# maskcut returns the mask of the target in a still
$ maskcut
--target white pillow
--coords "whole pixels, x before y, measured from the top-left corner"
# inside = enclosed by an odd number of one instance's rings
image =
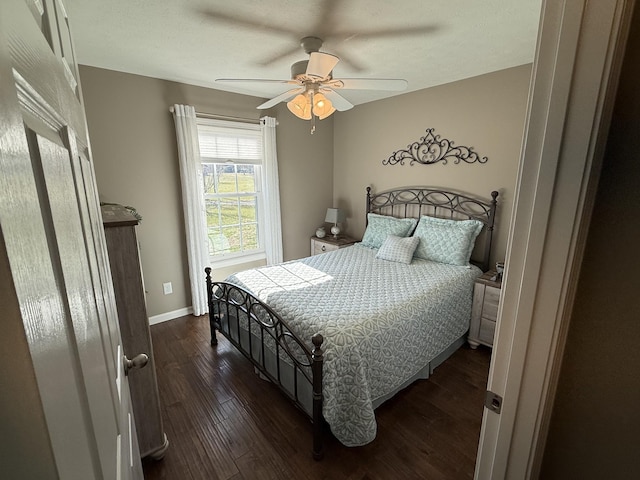
[[[393,235],[388,235],[380,247],[375,257],[384,260],[410,264],[412,260],[414,252],[419,243],[419,237],[400,237]]]

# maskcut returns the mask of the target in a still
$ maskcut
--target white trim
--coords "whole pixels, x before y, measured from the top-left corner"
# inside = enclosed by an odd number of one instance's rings
[[[181,317],[193,314],[193,309],[190,305],[190,307],[185,307],[180,309],[149,317],[149,325],[154,325],[175,319]]]
[[[564,345],[583,248],[584,229],[588,222],[606,133],[617,80],[616,49],[622,48],[622,25],[630,13],[633,1],[617,0],[558,0],[544,2],[518,183],[517,196],[510,230],[505,274],[498,317],[498,325],[489,377],[488,389],[504,397],[500,416],[485,409],[475,474],[476,479],[534,479],[538,474],[561,356]]]
[[[247,153],[245,160],[234,160],[227,162],[234,165],[249,164],[255,165],[256,191],[251,193],[257,199],[257,220],[260,251],[264,252],[267,264],[277,264],[283,261],[280,202],[276,140],[276,119],[271,117],[261,117],[259,125],[249,125],[237,122],[225,122],[220,120],[201,118],[196,120],[200,145],[200,168],[204,164],[224,164],[227,156],[242,157],[242,152],[224,148],[218,150],[216,145],[215,153],[221,158],[206,156],[214,151],[214,142],[207,146],[207,141],[202,139],[208,135],[215,137],[221,134],[253,139],[261,147],[261,151],[250,149]],[[238,263],[237,261],[226,262],[232,255],[222,254],[223,259],[219,261],[215,260],[216,255],[209,260],[213,263],[232,266]],[[207,198],[216,198],[227,196],[218,194],[202,194]],[[241,263],[252,261],[241,259]],[[246,252],[250,255],[258,252]],[[225,128],[230,131],[225,134]],[[240,253],[238,257],[246,254]],[[253,257],[257,260],[262,259]]]
[[[234,254],[228,255],[210,256],[210,266],[214,269],[218,268],[218,269],[236,266],[239,265],[266,260],[266,254],[264,250],[253,253]]]

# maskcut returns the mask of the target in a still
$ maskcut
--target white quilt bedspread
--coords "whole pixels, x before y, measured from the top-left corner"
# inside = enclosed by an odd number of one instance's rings
[[[475,267],[452,266],[416,259],[409,265],[376,259],[377,250],[357,245],[275,266],[244,271],[230,277],[226,281],[244,287],[273,308],[302,339],[310,339],[316,333],[323,334],[325,357],[323,372],[323,414],[336,438],[349,447],[370,443],[376,437],[376,424],[372,402],[388,394],[414,375],[468,329],[471,312],[473,281],[481,272]]]

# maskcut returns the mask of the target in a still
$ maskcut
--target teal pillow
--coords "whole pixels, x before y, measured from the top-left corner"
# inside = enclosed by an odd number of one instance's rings
[[[463,266],[467,266],[475,244],[475,239],[482,229],[483,223],[477,220],[454,220],[423,216],[418,223],[413,235],[421,240],[414,254],[415,257],[435,261],[440,263]]]
[[[411,263],[414,253],[420,241],[418,237],[400,237],[393,235],[388,235],[379,249],[375,257],[384,260],[408,264]]]
[[[379,248],[387,237],[389,235],[394,235],[400,237],[407,237],[416,226],[418,219],[410,218],[398,218],[370,213],[367,216],[368,224],[361,243],[366,246],[372,248]]]

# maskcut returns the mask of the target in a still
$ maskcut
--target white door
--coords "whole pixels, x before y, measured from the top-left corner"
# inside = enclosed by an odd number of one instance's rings
[[[507,269],[502,288],[498,324],[487,388],[503,398],[500,414],[485,409],[475,472],[475,479],[525,479],[538,477],[561,358],[566,336],[593,200],[621,63],[634,3],[628,0],[544,0],[542,4],[542,12],[517,193],[507,252]]]
[[[4,427],[0,453],[7,478],[142,479],[142,473],[123,360],[125,353],[136,354],[141,352],[122,352],[114,299],[78,77],[66,13],[60,0],[1,0],[0,7],[0,275],[3,324],[7,329],[1,343],[3,398],[0,407],[16,421]]]

